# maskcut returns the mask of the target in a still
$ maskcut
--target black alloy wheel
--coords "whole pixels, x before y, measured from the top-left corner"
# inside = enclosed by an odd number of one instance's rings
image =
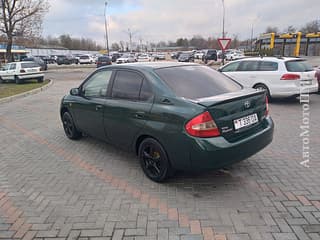
[[[68,138],[73,140],[81,138],[82,136],[81,132],[78,131],[75,126],[73,121],[72,117],[69,112],[65,112],[62,117],[63,125],[65,133]]]
[[[167,154],[159,142],[154,139],[150,138],[145,138],[147,139],[143,140],[139,147],[139,158],[141,166],[146,176],[152,180],[156,182],[162,182],[171,175],[172,169],[168,160]]]

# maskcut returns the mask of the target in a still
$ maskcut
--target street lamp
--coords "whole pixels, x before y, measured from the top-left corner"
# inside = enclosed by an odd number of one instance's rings
[[[108,54],[109,56],[109,49],[108,34],[107,19],[106,13],[107,5],[107,0],[105,3],[104,15],[105,21],[105,28],[106,42],[106,46]]]
[[[222,38],[225,38],[225,9],[224,0],[222,0],[223,13],[222,26]],[[224,65],[225,53],[224,49],[222,49],[222,65]]]

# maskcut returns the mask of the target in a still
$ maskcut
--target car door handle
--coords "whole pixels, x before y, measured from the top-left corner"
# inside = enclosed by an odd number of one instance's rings
[[[143,119],[145,115],[145,112],[136,112],[134,115],[134,117],[139,119]]]
[[[96,108],[96,112],[97,111],[101,110],[103,106],[101,105],[96,105],[95,110]]]

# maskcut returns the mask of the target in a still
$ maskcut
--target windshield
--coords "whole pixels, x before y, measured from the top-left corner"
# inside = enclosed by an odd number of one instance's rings
[[[184,97],[190,99],[196,99],[214,96],[226,93],[237,91],[242,89],[242,86],[237,83],[229,78],[218,72],[208,67],[194,65],[196,66],[181,66],[165,68],[157,69],[155,71],[166,84],[173,90],[176,95],[180,97]]]

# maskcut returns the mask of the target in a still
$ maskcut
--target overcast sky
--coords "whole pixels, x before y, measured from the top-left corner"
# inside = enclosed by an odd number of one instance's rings
[[[222,0],[107,0],[107,15],[109,42],[129,41],[128,28],[133,34],[133,41],[137,42],[140,38],[145,42],[174,41],[180,37],[190,38],[195,35],[219,37],[222,35]],[[262,33],[269,26],[278,27],[280,31],[285,30],[290,25],[300,28],[308,22],[315,20],[320,20],[320,0],[314,0],[225,0],[225,30],[229,38],[236,35],[241,39],[250,38],[252,28],[254,35]],[[80,37],[91,38],[104,46],[105,40],[105,31],[104,18],[105,0],[49,0],[51,7],[45,18],[43,28],[43,35],[58,36],[62,34],[68,34],[74,37]]]

